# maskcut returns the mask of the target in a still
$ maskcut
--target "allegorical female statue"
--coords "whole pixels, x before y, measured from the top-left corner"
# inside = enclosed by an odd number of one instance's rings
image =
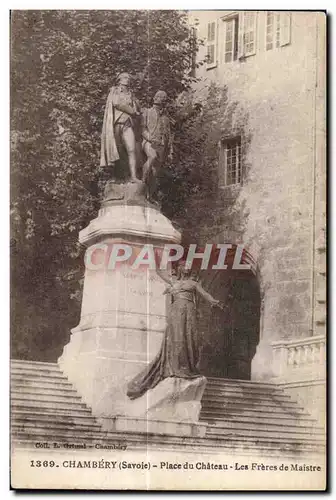
[[[197,367],[199,359],[199,348],[197,336],[196,311],[195,296],[199,294],[213,306],[224,308],[222,304],[203,289],[201,285],[191,277],[191,272],[185,269],[182,262],[178,269],[177,279],[170,279],[160,273],[161,277],[170,284],[164,292],[171,295],[171,305],[167,320],[167,325],[160,351],[148,367],[147,367],[128,384],[127,396],[131,399],[139,398],[148,390],[153,388],[162,380],[168,377],[177,377],[185,379],[198,378],[200,374]]]

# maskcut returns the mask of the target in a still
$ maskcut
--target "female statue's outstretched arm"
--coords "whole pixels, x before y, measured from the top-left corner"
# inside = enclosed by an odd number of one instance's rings
[[[156,272],[160,278],[170,285],[171,287],[173,284],[173,280],[170,273],[166,270],[164,269],[160,269],[160,260],[159,256],[155,251],[154,253],[155,260],[156,266]]]
[[[164,281],[170,285],[173,285],[173,280],[171,278],[170,274],[167,272],[159,269],[159,266],[157,266],[156,272]]]
[[[205,291],[203,287],[198,283],[196,283],[196,291],[206,300],[213,306],[217,306],[221,308],[222,309],[224,309],[225,305],[224,307],[219,300],[215,299],[212,295]]]

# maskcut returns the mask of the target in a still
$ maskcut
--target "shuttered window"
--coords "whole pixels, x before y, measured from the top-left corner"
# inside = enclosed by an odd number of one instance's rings
[[[237,16],[224,20],[225,37],[224,44],[224,59],[225,63],[231,62],[237,59],[238,55],[238,16]]]
[[[243,29],[243,55],[246,56],[254,55],[256,52],[256,46],[257,28],[256,24],[257,24],[257,12],[244,12],[242,17]]]
[[[290,44],[291,36],[291,12],[266,12],[266,50],[269,50]]]
[[[224,62],[228,63],[244,57],[247,57],[255,54],[257,46],[257,12],[239,12],[239,14],[233,15],[223,18],[224,30],[224,45],[223,49],[224,55]]]
[[[239,12],[239,28],[238,51],[238,57],[239,59],[247,57],[256,54],[257,42],[257,12]]]

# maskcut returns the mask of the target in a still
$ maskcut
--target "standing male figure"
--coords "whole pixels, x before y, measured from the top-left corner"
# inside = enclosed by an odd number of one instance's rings
[[[142,180],[148,185],[148,197],[151,198],[156,187],[156,183],[157,171],[172,154],[172,139],[169,118],[166,113],[166,108],[168,96],[165,91],[159,90],[155,95],[153,101],[153,106],[144,110],[142,114],[142,148],[148,159],[143,166]]]
[[[101,140],[101,155],[100,166],[103,167],[112,165],[120,158],[119,153],[120,146],[124,146],[127,153],[131,178],[131,182],[141,182],[136,176],[136,143],[134,131],[134,119],[140,115],[140,107],[134,96],[130,87],[131,77],[128,73],[121,73],[117,79],[117,86],[112,87],[108,96],[105,110]]]

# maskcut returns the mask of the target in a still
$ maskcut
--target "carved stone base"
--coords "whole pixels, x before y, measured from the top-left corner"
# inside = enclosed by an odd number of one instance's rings
[[[108,181],[105,186],[104,193],[101,205],[103,207],[114,205],[126,204],[127,205],[154,206],[152,207],[157,208],[159,206],[148,201],[147,196],[147,187],[145,183],[139,180],[138,182],[134,183],[128,182],[124,183],[120,183],[113,181]]]
[[[163,380],[155,387],[147,392],[141,397],[129,403],[125,409],[128,416],[135,417],[143,417],[152,420],[159,420],[183,422],[198,422],[201,405],[201,401],[206,384],[206,378],[202,376],[195,379],[184,379],[172,377]]]

